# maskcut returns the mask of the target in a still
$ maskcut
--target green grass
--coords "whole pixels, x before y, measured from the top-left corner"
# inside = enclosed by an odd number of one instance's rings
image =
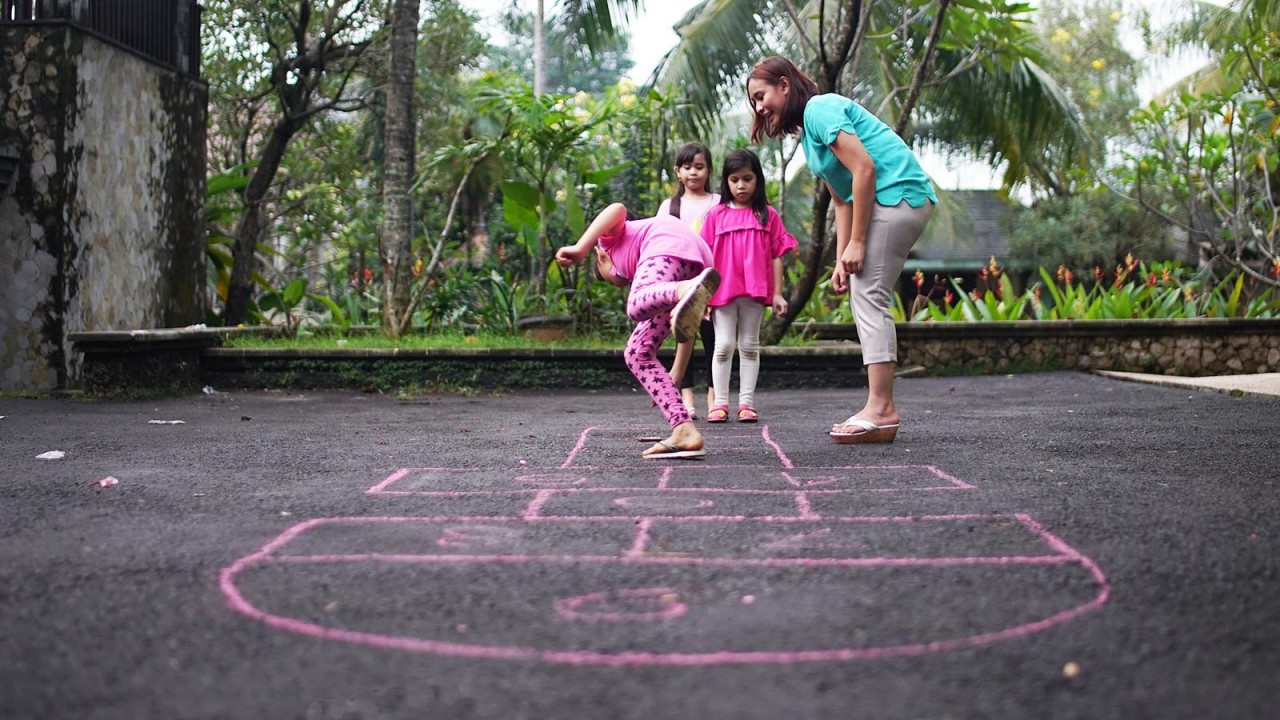
[[[588,349],[613,349],[625,346],[627,338],[623,336],[609,337],[594,335],[573,335],[560,342],[539,342],[514,335],[499,333],[483,333],[471,335],[449,331],[428,334],[416,333],[392,339],[378,333],[359,333],[345,337],[331,333],[301,334],[294,337],[268,337],[248,335],[231,335],[224,339],[224,347],[313,350],[317,349],[511,349],[557,348]]]

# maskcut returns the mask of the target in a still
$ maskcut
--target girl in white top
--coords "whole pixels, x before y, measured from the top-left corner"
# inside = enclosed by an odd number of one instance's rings
[[[708,182],[712,175],[712,156],[710,150],[702,143],[690,142],[682,146],[676,153],[675,167],[678,184],[674,195],[661,203],[657,212],[659,216],[667,214],[675,216],[696,232],[700,232],[703,220],[708,211],[720,203],[721,194],[708,191]],[[683,401],[691,416],[697,417],[694,407],[694,373],[687,365],[694,345],[690,342],[677,347],[677,358],[672,367],[672,375],[677,379]],[[707,406],[710,413],[713,402],[713,391],[711,380],[712,349],[715,345],[714,326],[710,320],[704,320],[699,327],[704,350],[704,367],[708,388]]]

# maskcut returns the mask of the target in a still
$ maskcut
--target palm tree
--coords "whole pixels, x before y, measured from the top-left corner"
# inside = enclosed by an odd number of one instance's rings
[[[1005,163],[1005,186],[1027,183],[1037,188],[1050,178],[1039,158],[1047,154],[1082,158],[1087,139],[1075,105],[1039,66],[1034,37],[1025,26],[1025,7],[985,1],[954,4],[949,0],[912,4],[885,3],[874,0],[810,0],[802,6],[768,0],[704,0],[689,11],[676,28],[682,41],[664,60],[653,81],[685,89],[689,103],[680,119],[683,133],[709,135],[727,104],[745,101],[743,85],[747,72],[763,55],[786,54],[798,60],[818,85],[819,91],[849,95],[873,111],[908,141],[986,156],[993,163]],[[790,292],[789,304],[797,312],[806,305],[834,251],[827,220],[830,199],[821,183],[815,189],[810,242],[805,249],[805,271]],[[764,332],[765,342],[776,342],[789,326],[792,318],[774,318]]]
[[[385,275],[382,320],[383,330],[391,337],[397,337],[410,326],[413,253],[414,222],[413,203],[410,189],[415,173],[415,127],[413,107],[419,15],[419,0],[395,0],[389,8],[390,56],[385,127],[385,152],[383,194],[384,219],[379,246]]]
[[[562,16],[567,22],[571,33],[578,35],[585,45],[593,50],[601,48],[606,40],[616,35],[621,21],[625,23],[640,7],[642,0],[565,0],[562,4]],[[539,97],[544,93],[546,53],[545,13],[544,0],[537,0],[534,21],[534,94]]]

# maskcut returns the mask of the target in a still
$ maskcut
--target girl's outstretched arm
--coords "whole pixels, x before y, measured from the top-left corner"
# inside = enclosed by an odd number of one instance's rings
[[[559,248],[556,253],[556,261],[563,267],[569,267],[582,260],[595,246],[600,237],[618,235],[623,229],[627,211],[624,205],[620,203],[614,203],[602,210],[593,220],[576,243]]]

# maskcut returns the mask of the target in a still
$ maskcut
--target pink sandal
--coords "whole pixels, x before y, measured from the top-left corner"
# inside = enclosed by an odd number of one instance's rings
[[[708,413],[706,420],[709,423],[723,423],[727,421],[728,417],[728,410],[727,406],[717,406]]]
[[[756,423],[759,419],[759,414],[755,409],[749,406],[740,406],[738,409],[737,418],[738,422],[745,423]]]

